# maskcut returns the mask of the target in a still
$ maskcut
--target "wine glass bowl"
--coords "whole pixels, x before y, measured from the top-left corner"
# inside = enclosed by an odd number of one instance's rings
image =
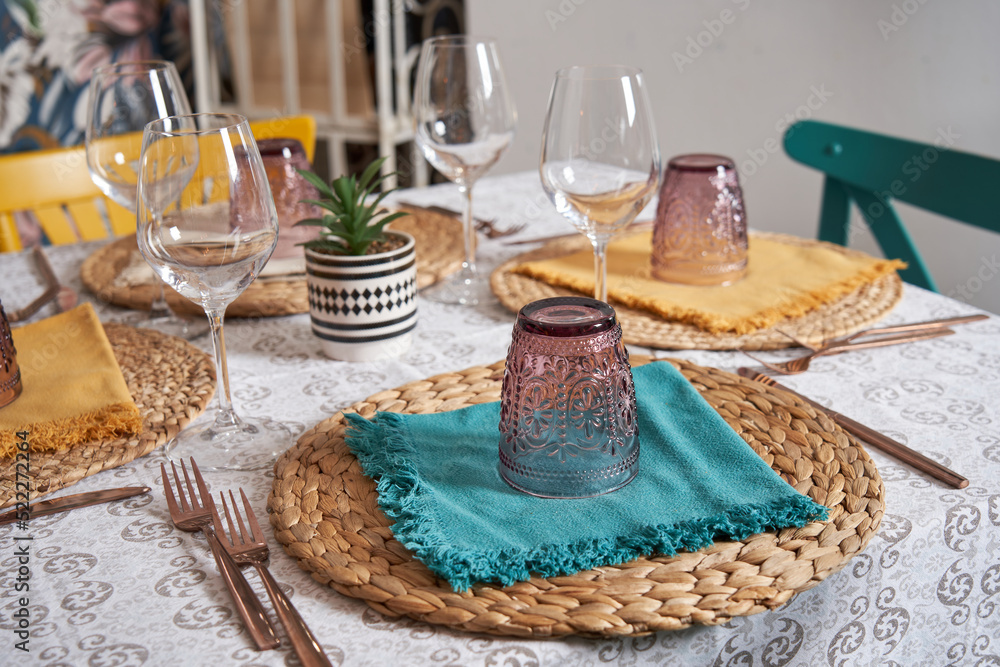
[[[552,87],[543,133],[540,166],[540,176],[543,187],[560,213],[593,243],[595,254],[595,298],[606,302],[606,246],[611,237],[631,224],[656,192],[660,174],[660,158],[653,121],[642,72],[633,68],[617,66],[578,66],[558,70]]]
[[[182,430],[165,448],[169,457],[181,459],[196,455],[204,468],[218,470],[255,469],[272,461],[282,449],[278,442],[291,435],[281,424],[260,422],[238,416],[231,402],[222,323],[226,307],[258,276],[276,246],[279,222],[262,160],[245,117],[234,114],[205,113],[164,118],[150,123],[144,131],[139,176],[137,219],[137,236],[140,252],[157,274],[180,294],[204,308],[211,327],[219,387],[214,415],[200,425]]]
[[[99,66],[92,74],[89,90],[90,100],[85,141],[88,168],[93,182],[106,197],[135,215],[139,162],[143,128],[148,122],[167,116],[190,114],[191,108],[176,66],[170,62],[158,60],[143,61],[125,61]],[[131,322],[140,326],[149,326],[164,332],[189,338],[204,334],[208,328],[182,319],[171,311],[164,297],[162,283],[157,280],[150,312],[142,319]]]
[[[475,230],[472,214],[472,189],[476,181],[497,162],[513,140],[516,123],[516,112],[506,84],[497,46],[492,40],[462,35],[452,35],[428,39],[422,44],[414,92],[415,140],[423,155],[434,168],[458,186],[465,199],[463,222],[465,247],[465,255],[462,267],[458,274],[440,285],[424,292],[424,296],[442,302],[475,305],[484,295],[485,282],[479,278],[475,258]]]

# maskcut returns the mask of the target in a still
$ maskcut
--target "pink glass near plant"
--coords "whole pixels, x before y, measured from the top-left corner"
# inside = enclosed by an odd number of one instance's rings
[[[297,245],[318,237],[318,227],[306,226],[293,227],[300,220],[321,216],[321,212],[313,205],[301,202],[306,199],[313,200],[319,198],[316,189],[297,173],[295,169],[312,170],[300,141],[292,139],[275,138],[257,141],[278,216],[279,230],[278,240],[271,260],[303,256],[303,249]]]
[[[614,309],[606,303],[583,297],[557,297],[529,303],[518,312],[503,378],[500,421],[499,470],[503,479],[515,489],[544,498],[584,498],[611,492],[628,484],[638,472],[639,440],[636,419],[636,405],[630,365]]]
[[[723,156],[703,154],[680,155],[671,159],[661,188],[654,227],[651,264],[653,276],[663,281],[696,285],[727,285],[744,278],[748,264],[748,244],[746,216],[736,170],[733,161]]]
[[[9,323],[1,301],[0,304],[0,407],[10,404],[19,396],[22,390],[21,374],[18,366]]]

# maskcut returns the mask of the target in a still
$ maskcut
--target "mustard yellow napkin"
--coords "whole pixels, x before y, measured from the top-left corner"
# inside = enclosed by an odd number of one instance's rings
[[[22,394],[12,403],[0,409],[0,457],[11,457],[16,450],[16,433],[26,431],[33,452],[56,451],[81,443],[138,434],[142,428],[142,417],[130,394],[104,330],[91,305],[86,303],[69,311],[13,330],[12,334],[22,378]]]
[[[800,316],[817,307],[838,299],[862,286],[906,266],[905,262],[844,254],[818,245],[800,246],[754,236],[750,237],[748,274],[743,280],[725,287],[690,286],[664,282],[651,277],[650,264],[652,232],[630,236],[610,244],[608,251],[608,298],[630,307],[647,310],[666,319],[691,324],[711,333],[745,334],[770,326],[784,318]],[[512,271],[552,284],[592,295],[594,288],[594,261],[592,252],[588,250],[552,259],[519,264]]]

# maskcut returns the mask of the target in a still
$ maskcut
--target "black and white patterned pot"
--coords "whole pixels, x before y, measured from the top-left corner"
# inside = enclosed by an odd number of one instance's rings
[[[406,243],[402,248],[374,255],[354,256],[325,254],[306,249],[305,253],[311,325],[314,334],[320,338],[324,354],[335,359],[349,361],[371,361],[399,356],[411,346],[411,332],[416,325],[416,290],[415,245],[413,237],[402,232],[386,232],[390,235],[405,237]]]

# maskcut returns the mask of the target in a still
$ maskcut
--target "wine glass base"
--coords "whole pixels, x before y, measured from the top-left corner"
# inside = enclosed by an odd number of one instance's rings
[[[443,281],[424,289],[419,292],[421,298],[440,303],[467,306],[474,306],[488,302],[494,298],[487,282],[475,274],[468,275],[463,271]]]
[[[172,314],[164,316],[148,312],[142,312],[116,321],[136,328],[151,329],[188,340],[193,340],[210,332],[210,326],[207,320],[202,318],[188,319]]]
[[[294,437],[290,430],[281,423],[268,420],[240,419],[238,425],[231,428],[219,429],[214,422],[215,414],[204,416],[193,425],[183,430],[167,444],[163,450],[168,459],[175,462],[194,458],[202,471],[254,471],[270,467],[278,456],[294,442]]]

